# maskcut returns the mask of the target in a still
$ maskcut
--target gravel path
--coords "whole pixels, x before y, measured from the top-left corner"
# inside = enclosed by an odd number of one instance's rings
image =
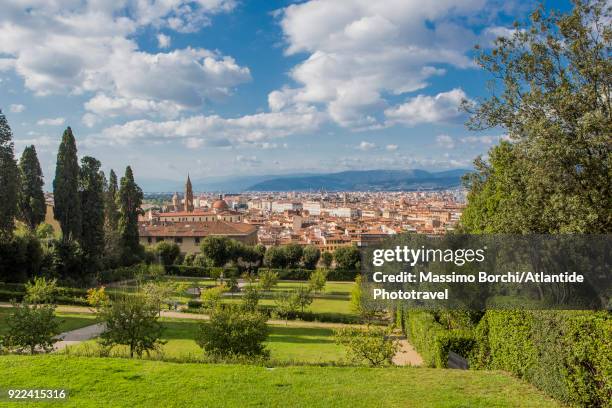
[[[62,333],[56,337],[62,339],[54,344],[54,351],[58,351],[75,344],[97,337],[101,334],[104,329],[104,324],[102,323],[92,325],[88,326]]]
[[[402,366],[421,366],[423,363],[423,359],[417,352],[411,344],[404,338],[400,338],[399,343],[400,347],[397,353],[392,360],[395,365]]]

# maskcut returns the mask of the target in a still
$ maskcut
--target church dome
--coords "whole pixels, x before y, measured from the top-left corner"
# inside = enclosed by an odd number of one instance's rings
[[[213,202],[212,207],[215,210],[226,210],[229,208],[227,203],[222,199],[218,199]]]

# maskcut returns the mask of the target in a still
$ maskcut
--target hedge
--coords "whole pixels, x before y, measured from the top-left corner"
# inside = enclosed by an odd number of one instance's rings
[[[404,321],[403,327],[409,340],[422,357],[426,365],[430,367],[446,368],[448,363],[448,357],[450,350],[466,358],[470,358],[476,343],[473,333],[471,331],[458,329],[453,330],[449,330],[437,322],[433,314],[425,311],[415,311],[411,310],[398,313],[399,319]]]
[[[167,274],[177,276],[200,277],[219,277],[222,271],[225,277],[237,277],[241,274],[236,267],[207,267],[183,265],[169,265],[165,267]],[[276,272],[281,280],[308,280],[313,270],[301,268],[293,269],[269,269],[270,270]],[[354,281],[355,277],[359,274],[359,271],[350,271],[334,269],[328,271],[327,280],[332,281]],[[260,272],[269,268],[259,268]]]
[[[477,348],[473,354],[471,363],[475,368],[498,369],[508,371],[530,382],[553,397],[565,403],[578,406],[601,407],[612,407],[612,320],[609,312],[545,311],[487,311],[476,330]]]

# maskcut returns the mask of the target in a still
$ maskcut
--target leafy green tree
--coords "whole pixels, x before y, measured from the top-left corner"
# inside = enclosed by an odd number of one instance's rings
[[[158,243],[155,247],[155,253],[159,258],[162,265],[167,266],[173,265],[180,255],[180,248],[176,243],[163,241]]]
[[[49,240],[54,238],[55,236],[55,232],[52,225],[45,223],[40,223],[37,227],[35,231],[35,234],[38,239],[43,240]]]
[[[283,247],[283,251],[284,251],[288,268],[294,268],[298,267],[303,253],[303,248],[301,245],[292,243],[287,245]]]
[[[263,270],[259,272],[259,285],[263,291],[270,291],[273,287],[277,285],[279,278],[278,273],[270,270]]]
[[[13,304],[13,310],[6,320],[7,332],[1,342],[10,350],[20,353],[27,351],[31,354],[35,354],[38,348],[48,352],[53,350],[53,345],[59,340],[55,337],[60,334],[59,327],[59,323],[55,315],[55,305],[47,304],[38,304],[30,305],[24,302],[20,304]]]
[[[109,178],[105,188],[104,197],[105,225],[107,231],[116,231],[118,230],[120,215],[117,203],[118,199],[118,192],[119,192],[117,176],[112,168],[109,173]]]
[[[136,184],[131,167],[127,166],[125,171],[125,175],[121,178],[119,193],[119,209],[120,213],[119,228],[123,249],[123,263],[130,264],[138,261],[142,254],[142,249],[139,243],[138,217],[141,212],[141,208],[143,197],[143,193],[140,187]]]
[[[12,141],[12,132],[4,114],[0,111],[0,241],[5,240],[10,240],[13,234],[14,226],[14,221],[17,214],[17,201],[19,189],[19,173],[14,154],[14,145]]]
[[[266,315],[256,312],[246,311],[242,308],[234,306],[224,308],[216,308],[211,315],[210,322],[201,322],[196,338],[197,344],[202,347],[205,353],[211,356],[224,358],[242,356],[253,358],[269,358],[269,352],[266,348],[264,343],[267,339],[269,332]]]
[[[161,316],[162,304],[169,304],[176,291],[176,287],[172,281],[150,281],[142,286],[141,291],[148,302],[155,306]]]
[[[104,347],[111,348],[116,345],[129,345],[131,359],[136,354],[139,358],[145,353],[155,350],[164,342],[160,340],[163,328],[158,320],[158,308],[143,296],[135,295],[120,297],[111,302],[103,303],[98,310],[98,318],[105,323],[105,329],[100,336],[101,342]]]
[[[299,286],[291,295],[295,298],[295,302],[300,309],[303,315],[305,308],[311,305],[313,301],[313,297],[310,288],[306,286]]]
[[[345,346],[347,351],[347,356],[350,361],[357,363],[365,362],[374,367],[392,364],[392,360],[399,348],[399,342],[391,337],[391,333],[389,329],[373,326],[369,326],[364,329],[355,327],[339,329],[335,332],[335,337],[337,344]]]
[[[369,290],[364,290],[362,283],[362,278],[359,274],[355,279],[355,284],[351,291],[351,309],[355,312],[364,320],[368,323],[375,319],[384,317],[386,312],[385,305],[380,302],[373,299],[373,296]]]
[[[79,239],[81,235],[82,218],[81,211],[81,202],[79,194],[79,169],[76,144],[74,136],[69,126],[64,132],[57,156],[55,178],[53,182],[54,200],[54,215],[60,225],[62,232],[62,239],[66,241]]]
[[[323,267],[327,268],[328,269],[330,268],[333,262],[333,254],[330,252],[326,252],[328,251],[321,253],[321,260]]]
[[[202,308],[205,310],[211,311],[221,304],[223,294],[229,291],[229,287],[224,284],[220,285],[212,288],[206,289],[201,293],[200,298],[202,302]]]
[[[232,256],[230,245],[230,239],[226,237],[214,236],[208,236],[202,241],[201,248],[201,253],[212,262],[214,267],[221,267],[225,266]]]
[[[287,260],[286,253],[283,247],[274,246],[269,248],[266,252],[264,258],[264,263],[267,267],[272,268],[285,268],[288,264]]]
[[[327,280],[327,272],[321,269],[317,269],[310,274],[309,281],[309,287],[312,291],[317,292],[322,291],[325,287]]]
[[[24,223],[34,230],[38,225],[44,221],[46,212],[46,204],[43,189],[44,184],[43,175],[35,148],[32,144],[26,147],[23,152],[20,160],[19,167],[21,178],[21,187],[19,197],[19,214]]]
[[[32,281],[25,283],[25,290],[26,291],[25,300],[30,304],[49,304],[54,302],[55,297],[59,290],[56,279],[51,279],[49,280],[44,277],[34,277]]]
[[[318,262],[320,258],[321,254],[320,250],[316,246],[312,245],[307,245],[309,246],[304,247],[302,257],[303,264],[306,269],[315,269]]]
[[[280,317],[284,318],[287,324],[288,319],[297,314],[300,308],[299,298],[292,293],[287,291],[280,291],[274,298],[275,307],[275,311]]]
[[[81,246],[90,266],[89,270],[95,270],[98,266],[100,260],[103,253],[105,244],[104,225],[104,197],[103,184],[104,176],[100,169],[101,163],[93,157],[86,156],[82,158],[80,172],[80,188],[82,219],[82,230],[80,242]]]
[[[253,312],[257,310],[258,302],[259,304],[260,295],[258,287],[254,285],[248,285],[244,288],[244,292],[242,298],[242,305],[245,310]]]
[[[464,101],[464,108],[473,115],[467,125],[477,131],[497,127],[506,130],[511,143],[503,143],[491,149],[489,163],[477,158],[476,172],[465,179],[469,192],[468,205],[460,222],[464,232],[483,233],[607,233],[612,230],[612,172],[612,161],[610,137],[612,133],[612,91],[611,25],[612,11],[604,0],[577,1],[570,13],[546,12],[541,6],[532,15],[528,27],[518,26],[512,36],[498,38],[493,49],[478,50],[477,63],[496,79],[491,96],[477,104]]]
[[[334,252],[334,258],[336,262],[336,267],[341,270],[346,270],[351,271],[360,269],[360,253],[358,248],[354,246],[342,246],[337,248]]]

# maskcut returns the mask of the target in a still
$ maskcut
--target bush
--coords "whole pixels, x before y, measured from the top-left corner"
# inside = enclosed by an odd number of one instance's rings
[[[159,259],[162,264],[166,267],[170,265],[173,265],[180,255],[180,248],[176,243],[163,241],[157,244],[155,248],[155,252]]]
[[[476,329],[477,347],[473,356],[473,364],[476,368],[497,369],[508,371],[528,381],[562,402],[580,406],[609,406],[612,389],[610,374],[612,370],[612,320],[608,312],[538,311],[490,311],[486,312]]]
[[[369,326],[365,329],[351,327],[340,329],[335,332],[335,339],[337,343],[346,347],[348,359],[353,362],[360,363],[364,361],[373,366],[381,366],[387,364],[392,364],[392,360],[396,353],[399,347],[399,342],[390,337],[390,330],[379,327]]]
[[[262,290],[267,291],[271,290],[275,286],[277,285],[279,276],[277,272],[270,270],[260,270],[258,276],[259,274],[259,284]]]
[[[309,278],[309,286],[311,290],[315,292],[319,292],[323,290],[327,281],[327,274],[325,270],[318,269],[312,272]]]
[[[210,322],[201,322],[196,339],[197,344],[202,347],[205,353],[211,356],[230,357],[237,356],[260,357],[269,357],[269,352],[264,345],[269,333],[269,329],[266,323],[267,319],[265,315],[257,312],[251,312],[235,307],[216,308],[211,315]]]
[[[98,311],[98,318],[106,324],[105,330],[100,336],[102,345],[109,349],[116,345],[129,345],[131,359],[136,353],[140,358],[144,352],[148,353],[158,348],[163,343],[160,339],[162,327],[158,320],[158,309],[142,296],[122,296],[109,303],[103,304]]]
[[[20,304],[13,303],[14,310],[11,315],[7,318],[6,323],[8,327],[7,333],[2,340],[3,345],[11,351],[21,352],[28,351],[33,355],[37,349],[42,349],[47,352],[52,351],[54,343],[59,340],[55,338],[59,333],[59,323],[55,316],[55,306],[39,304],[30,305],[24,302]]]
[[[452,351],[467,359],[471,359],[472,354],[476,344],[476,339],[471,331],[462,329],[448,330],[436,320],[434,314],[423,311],[415,311],[411,310],[406,312],[404,325],[408,339],[422,357],[426,365],[430,367],[434,367],[443,368],[447,367],[449,351]]]

